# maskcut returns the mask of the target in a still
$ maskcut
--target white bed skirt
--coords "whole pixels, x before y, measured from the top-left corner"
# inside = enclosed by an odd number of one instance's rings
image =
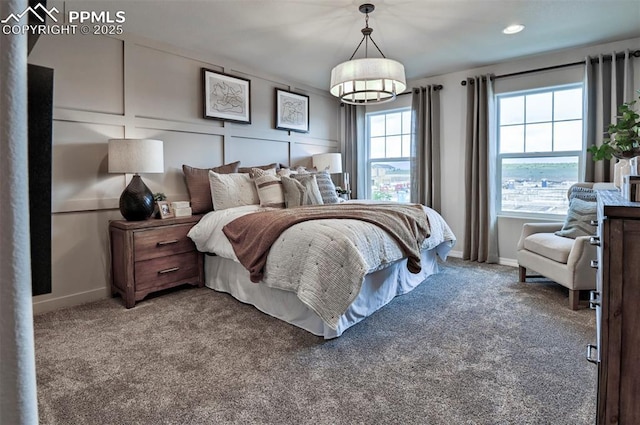
[[[408,293],[430,276],[438,271],[436,256],[438,248],[422,251],[421,273],[413,274],[407,270],[406,259],[365,276],[359,295],[340,318],[336,329],[331,328],[312,310],[300,301],[295,293],[250,282],[248,271],[240,264],[235,261],[216,256],[205,256],[205,274],[206,286],[214,290],[228,293],[242,302],[250,304],[265,313],[306,330],[311,333],[329,339],[340,336],[346,329],[364,319],[389,302],[396,296]]]

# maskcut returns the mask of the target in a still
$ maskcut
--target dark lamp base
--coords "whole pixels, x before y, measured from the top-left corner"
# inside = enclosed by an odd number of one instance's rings
[[[123,217],[129,221],[141,221],[150,218],[154,210],[154,200],[153,195],[149,188],[145,185],[140,176],[135,174],[130,183],[121,195],[119,205],[120,211]]]

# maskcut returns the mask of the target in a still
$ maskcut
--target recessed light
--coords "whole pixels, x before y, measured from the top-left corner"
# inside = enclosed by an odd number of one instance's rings
[[[502,32],[505,34],[515,34],[521,32],[525,27],[524,25],[518,24],[514,24],[504,28]]]

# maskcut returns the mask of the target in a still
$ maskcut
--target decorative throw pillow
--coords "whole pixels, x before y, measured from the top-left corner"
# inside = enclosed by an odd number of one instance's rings
[[[307,169],[306,167],[302,166],[298,166],[297,168],[296,166],[295,172],[298,174],[307,174],[316,173],[317,171],[317,169],[315,167]]]
[[[272,163],[272,164],[257,166],[244,167],[240,167],[238,170],[239,173],[251,173],[251,169],[256,168],[267,170],[272,169],[277,170],[280,164],[276,163]]]
[[[266,174],[256,177],[254,181],[260,202],[260,206],[264,207],[285,208],[285,198],[283,189],[283,185],[280,179],[276,176]]]
[[[296,171],[292,170],[289,168],[283,168],[281,167],[277,172],[276,174],[281,177],[285,176],[288,177],[294,174],[297,174]]]
[[[559,231],[555,232],[556,235],[574,239],[579,236],[591,236],[594,232],[594,227],[589,223],[593,220],[596,220],[597,213],[596,212],[597,204],[594,202],[585,201],[575,197],[570,203],[569,209],[563,228]]]
[[[570,201],[576,198],[586,201],[593,202],[597,202],[596,191],[590,188],[581,187],[577,186],[573,186],[570,191],[569,198]]]
[[[271,169],[251,168],[249,172],[249,176],[253,179],[263,176],[268,175],[275,176],[277,175],[275,167]]]
[[[220,174],[237,173],[240,164],[240,160],[235,162],[216,167],[204,169],[192,167],[187,165],[182,165],[183,172],[185,177],[186,184],[190,199],[190,203],[193,214],[202,214],[213,210],[213,205],[211,195],[209,179],[208,173],[210,170]]]
[[[257,205],[261,203],[254,183],[247,173],[220,174],[213,171],[209,171],[210,190],[214,208],[216,210],[222,210],[233,207],[248,205]]]
[[[306,189],[303,205],[320,205],[324,204],[323,198],[317,181],[316,174],[296,174],[291,176],[303,185],[302,186]]]
[[[285,202],[286,208],[299,207],[297,206],[305,205],[305,200],[307,197],[307,191],[305,187],[296,179],[285,176],[281,176],[281,181],[283,186],[284,192]]]
[[[318,187],[320,191],[322,198],[324,204],[334,204],[339,202],[338,197],[334,183],[331,179],[330,174],[326,171],[322,171],[315,174],[317,182]]]

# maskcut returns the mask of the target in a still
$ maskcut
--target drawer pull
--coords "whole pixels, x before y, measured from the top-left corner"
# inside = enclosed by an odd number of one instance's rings
[[[596,356],[596,358],[595,358],[591,355],[594,350],[597,354],[598,348],[592,344],[588,344],[587,347],[586,359],[588,362],[597,364],[599,361]]]
[[[589,240],[590,245],[596,246],[600,246],[600,238],[596,236],[591,236]]]
[[[598,260],[591,260],[590,265],[593,268],[597,268],[599,267],[599,263]]]
[[[162,241],[157,242],[157,246],[162,246],[174,244],[179,242],[179,240],[177,239],[174,240]]]
[[[181,269],[178,267],[173,267],[171,268],[170,268],[158,271],[158,274],[165,274],[175,272]]]
[[[598,291],[590,291],[590,295],[589,304],[590,309],[596,309],[596,307],[600,306],[601,302],[600,295]]]

